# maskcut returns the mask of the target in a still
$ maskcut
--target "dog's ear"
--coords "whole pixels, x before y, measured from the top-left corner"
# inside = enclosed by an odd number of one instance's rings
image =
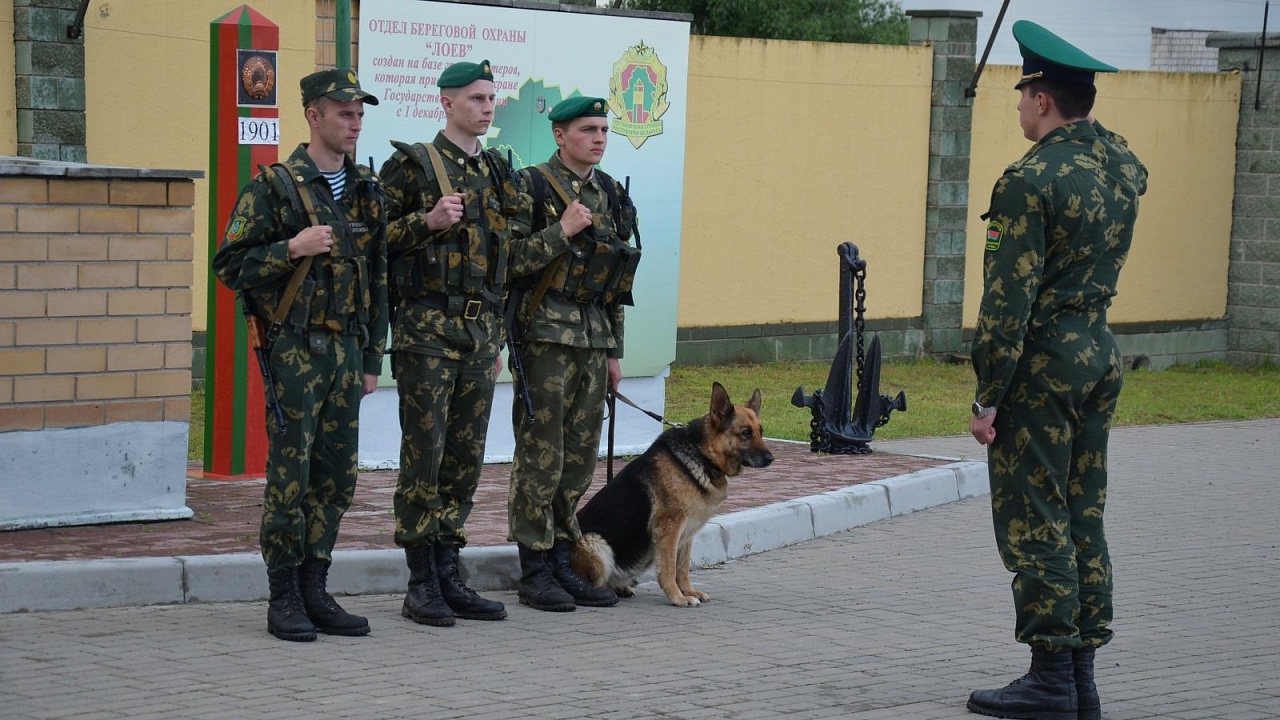
[[[756,388],[746,406],[758,415],[760,412],[762,401],[762,395],[761,390]]]
[[[734,407],[725,388],[719,382],[713,382],[710,411],[713,417],[723,420],[727,420],[731,419],[734,413]]]

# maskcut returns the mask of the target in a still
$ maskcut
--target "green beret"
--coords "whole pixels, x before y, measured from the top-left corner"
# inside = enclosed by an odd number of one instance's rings
[[[444,70],[439,77],[437,85],[440,89],[463,87],[481,79],[493,81],[489,60],[483,60],[479,63],[461,62],[450,65]]]
[[[1034,80],[1040,79],[1061,83],[1093,85],[1096,72],[1117,72],[1117,68],[1097,60],[1045,28],[1030,21],[1021,20],[1014,23],[1012,31],[1023,58],[1023,74],[1015,88],[1019,88]]]
[[[554,106],[548,116],[549,120],[554,123],[564,122],[580,117],[607,117],[609,110],[608,102],[604,98],[576,96],[564,100]]]
[[[347,68],[336,68],[309,74],[300,80],[303,106],[318,98],[324,96],[341,101],[351,101],[360,100],[368,104],[377,105],[379,101],[376,97],[361,90],[355,71]]]

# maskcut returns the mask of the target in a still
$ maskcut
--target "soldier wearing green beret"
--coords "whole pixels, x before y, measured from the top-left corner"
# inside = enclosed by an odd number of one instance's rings
[[[1049,720],[1099,720],[1102,709],[1093,676],[1095,650],[1112,638],[1112,567],[1102,521],[1107,489],[1107,446],[1110,424],[1122,383],[1121,355],[1105,318],[1132,240],[1140,196],[1145,192],[1147,172],[1123,140],[1092,120],[1095,73],[1115,71],[1037,24],[1019,20],[1012,28],[1024,60],[1017,107],[1024,136],[1035,144],[995,184],[986,218],[983,295],[971,351],[977,383],[969,430],[987,448],[996,544],[1006,568],[1014,574],[1015,639],[1032,647],[1031,671],[1005,688],[973,691],[967,705],[972,712],[998,717]]]
[[[481,469],[503,335],[502,315],[509,274],[535,272],[568,247],[565,238],[513,240],[512,223],[529,210],[529,199],[518,187],[506,159],[482,145],[493,118],[496,91],[488,60],[457,63],[444,70],[437,81],[447,124],[430,143],[392,143],[395,149],[380,171],[388,198],[388,241],[395,306],[392,334],[392,365],[399,395],[402,438],[399,475],[394,501],[396,543],[404,548],[410,576],[401,614],[421,624],[448,626],[456,619],[500,620],[506,617],[504,604],[481,597],[463,583],[458,567],[459,551],[468,542],[464,526],[471,511]]]
[[[568,236],[573,246],[542,273],[515,278],[512,300],[520,334],[525,377],[514,378],[517,400],[512,413],[516,439],[509,496],[509,538],[518,544],[522,573],[518,594],[521,602],[541,610],[568,611],[579,605],[610,606],[619,601],[612,589],[590,586],[573,571],[569,561],[569,547],[582,537],[575,517],[578,502],[590,485],[597,458],[607,389],[616,390],[622,378],[619,361],[623,354],[623,305],[631,304],[630,291],[640,252],[628,242],[636,229],[636,211],[623,186],[595,166],[603,159],[609,131],[607,100],[595,97],[572,97],[557,104],[548,115],[558,149],[546,163],[522,170],[534,201],[532,232],[550,244]],[[518,396],[526,389],[537,412],[530,418]]]
[[[383,193],[374,173],[350,159],[360,133],[365,103],[377,105],[377,99],[361,90],[355,73],[345,68],[312,73],[300,80],[304,113],[310,128],[310,142],[300,145],[287,160],[260,173],[242,191],[211,267],[221,282],[238,293],[246,307],[269,332],[270,365],[284,425],[272,411],[267,413],[268,453],[260,541],[269,581],[268,631],[284,640],[313,641],[317,633],[357,636],[369,633],[367,619],[345,612],[326,591],[327,574],[341,518],[353,500],[357,477],[359,403],[363,396],[375,391],[388,332],[387,271]]]

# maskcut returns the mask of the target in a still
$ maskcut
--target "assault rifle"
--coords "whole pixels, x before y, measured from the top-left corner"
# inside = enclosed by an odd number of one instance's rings
[[[267,404],[273,412],[281,431],[285,426],[285,419],[276,390],[269,360],[270,354],[270,342],[264,325],[261,319],[250,310],[247,302],[242,297],[242,304],[247,330],[248,341],[255,354],[263,381]]]

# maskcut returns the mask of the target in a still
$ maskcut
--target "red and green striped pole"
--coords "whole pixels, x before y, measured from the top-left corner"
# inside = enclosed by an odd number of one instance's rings
[[[210,26],[210,98],[209,259],[216,253],[242,186],[254,176],[258,166],[277,162],[279,153],[277,97],[294,97],[277,86],[276,59],[279,46],[279,27],[245,4],[214,20]],[[203,476],[218,479],[241,479],[264,477],[267,451],[263,383],[247,341],[245,325],[234,293],[218,282],[210,270],[208,279],[205,426]]]

